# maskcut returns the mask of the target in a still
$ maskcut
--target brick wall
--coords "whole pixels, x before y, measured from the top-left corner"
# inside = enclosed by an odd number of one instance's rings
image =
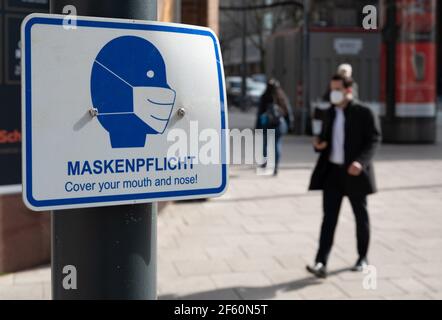
[[[50,262],[50,215],[47,213],[42,213],[32,212],[25,207],[20,195],[13,195],[9,196],[0,196],[0,273],[5,273],[12,272],[24,269],[46,263]]]

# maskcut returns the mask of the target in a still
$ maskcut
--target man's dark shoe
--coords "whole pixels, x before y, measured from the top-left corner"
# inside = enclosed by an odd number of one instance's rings
[[[367,259],[359,259],[356,264],[352,267],[351,271],[356,272],[362,272],[367,266],[368,268],[368,263]]]
[[[322,263],[317,263],[313,266],[309,266],[309,265],[306,267],[307,271],[311,273],[315,276],[319,278],[325,278],[327,277],[327,273],[326,266]]]

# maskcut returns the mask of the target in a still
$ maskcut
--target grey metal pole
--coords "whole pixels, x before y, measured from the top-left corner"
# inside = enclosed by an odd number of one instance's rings
[[[244,109],[246,108],[247,82],[247,10],[245,9],[246,5],[246,0],[242,1],[244,8],[242,12],[242,71],[241,98],[241,108]]]
[[[52,291],[53,299],[156,299],[156,273],[157,251],[156,245],[157,235],[157,204],[130,205],[58,211],[52,212]],[[61,13],[66,5],[74,5],[78,15],[151,20],[157,20],[157,0],[51,0],[51,13]]]
[[[173,22],[180,23],[182,22],[182,1],[180,0],[176,0],[174,1],[175,9],[175,16],[174,14],[175,21]]]
[[[303,0],[303,14],[304,18],[303,35],[303,51],[302,55],[303,75],[303,101],[304,105],[302,111],[301,118],[301,133],[302,135],[306,134],[308,115],[310,111],[310,87],[309,89],[310,81],[310,38],[309,27],[310,23],[309,19],[310,11],[310,0]]]

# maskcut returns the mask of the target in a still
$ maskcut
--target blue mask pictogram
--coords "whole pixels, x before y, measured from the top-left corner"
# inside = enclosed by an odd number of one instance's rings
[[[165,62],[159,50],[150,42],[142,38],[134,36],[124,36],[112,40],[103,47],[94,61],[91,78],[91,93],[93,106],[98,110],[98,119],[103,128],[109,132],[112,148],[136,148],[145,146],[146,135],[162,134],[166,130],[176,98],[176,92],[170,88],[167,82]]]

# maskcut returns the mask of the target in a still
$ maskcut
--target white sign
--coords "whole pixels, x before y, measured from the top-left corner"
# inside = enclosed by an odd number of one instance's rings
[[[34,210],[62,209],[140,203],[169,200],[213,197],[221,195],[227,187],[227,116],[225,86],[221,54],[218,40],[212,31],[206,28],[184,25],[129,20],[77,17],[76,28],[64,28],[62,15],[32,14],[25,19],[22,25],[23,165],[23,198],[28,207]],[[201,160],[201,149],[212,154],[209,162]]]
[[[336,38],[338,39],[334,39],[334,48],[338,55],[358,55],[363,48],[363,43],[362,39],[354,38]]]

